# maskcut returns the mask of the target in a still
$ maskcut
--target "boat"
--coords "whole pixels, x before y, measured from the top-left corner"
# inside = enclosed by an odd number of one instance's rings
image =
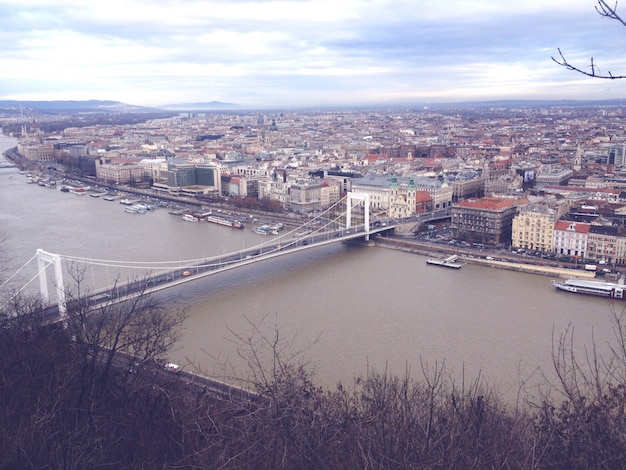
[[[278,234],[278,230],[274,227],[269,225],[261,225],[263,226],[256,227],[252,229],[253,232],[257,234],[264,235],[276,235]]]
[[[120,199],[120,203],[124,205],[128,205],[130,206],[138,203],[141,201],[138,199],[133,199],[125,198],[121,200]]]
[[[70,191],[70,187],[65,185],[64,185],[60,187],[60,191],[63,192],[68,192]]]
[[[89,188],[81,187],[73,187],[75,188],[70,188],[69,192],[74,194],[77,195],[83,195],[87,194],[87,189]]]
[[[91,197],[97,198],[101,196],[104,196],[108,194],[108,192],[104,191],[106,192],[90,192],[89,195]]]
[[[142,214],[146,213],[146,207],[142,204],[136,204],[124,208],[124,211],[130,213],[137,213]]]
[[[199,219],[196,217],[190,214],[185,214],[182,216],[182,220],[189,222],[197,222]]]
[[[114,196],[105,196],[104,195],[103,200],[108,201],[113,201],[117,198]]]
[[[459,269],[463,266],[455,262],[459,257],[456,255],[452,255],[442,259],[426,259],[426,263],[430,265],[434,265],[444,267],[455,269]]]
[[[239,229],[243,229],[244,225],[240,221],[236,220],[231,220],[218,216],[214,215],[210,215],[206,217],[206,221],[209,222],[230,227]]]
[[[620,299],[626,299],[626,286],[621,279],[618,283],[602,281],[591,279],[573,279],[575,278],[563,281],[557,280],[552,281],[553,286],[558,289],[566,292],[598,296],[602,297]]]

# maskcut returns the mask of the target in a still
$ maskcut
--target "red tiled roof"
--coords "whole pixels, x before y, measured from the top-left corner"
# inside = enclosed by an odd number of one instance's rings
[[[458,203],[458,206],[463,207],[487,210],[501,210],[516,205],[519,201],[516,199],[509,199],[493,198],[485,197],[487,198],[474,199],[476,198],[468,199],[464,200]]]
[[[423,203],[432,201],[432,197],[428,191],[416,191],[416,203]]]
[[[555,230],[566,231],[574,231],[578,233],[588,233],[590,229],[590,225],[591,224],[560,220],[555,223]]]

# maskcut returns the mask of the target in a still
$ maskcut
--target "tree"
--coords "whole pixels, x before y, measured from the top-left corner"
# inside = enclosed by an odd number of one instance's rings
[[[552,384],[552,390],[558,394],[556,399],[547,395],[537,407],[535,432],[537,449],[541,449],[543,463],[550,468],[577,469],[600,468],[626,468],[626,462],[626,384],[626,310],[617,311],[611,307],[611,318],[616,339],[609,343],[610,351],[604,356],[597,351],[595,339],[591,348],[580,358],[575,354],[574,329],[569,327],[554,343],[553,362],[557,382]]]
[[[621,79],[626,78],[626,75],[614,75],[610,70],[605,74],[600,72],[600,70],[594,61],[592,56],[590,60],[589,70],[574,65],[568,62],[560,48],[558,50],[559,58],[552,57],[552,60],[558,64],[568,69],[590,77],[604,79]],[[617,11],[617,1],[613,7],[609,6],[605,0],[597,0],[596,11],[603,17],[618,21],[620,23],[624,26],[626,26],[626,21],[621,18]]]
[[[184,319],[184,312],[168,312],[144,292],[131,298],[111,300],[95,308],[88,308],[88,294],[81,291],[82,277],[74,272],[75,288],[68,296],[69,304],[66,322],[50,322],[44,305],[38,300],[17,296],[0,312],[0,451],[0,468],[97,468],[105,465],[116,468],[161,468],[180,459],[180,429],[171,410],[176,381],[174,376],[163,371],[160,362],[177,339],[177,332]]]

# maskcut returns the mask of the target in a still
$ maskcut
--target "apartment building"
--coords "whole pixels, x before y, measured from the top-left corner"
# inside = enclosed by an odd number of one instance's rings
[[[556,253],[560,255],[570,256],[576,258],[588,258],[587,250],[588,236],[591,227],[590,223],[560,220],[555,223],[553,247]]]
[[[95,166],[96,180],[108,184],[132,184],[143,181],[144,177],[144,171],[138,160],[134,159],[130,160],[126,159],[106,160],[103,156],[95,161]]]
[[[545,252],[551,252],[553,249],[553,241],[554,229],[557,217],[557,210],[544,204],[533,204],[520,208],[520,212],[513,218],[512,225],[512,248],[521,248]]]
[[[478,199],[467,199],[452,206],[451,225],[454,238],[490,246],[501,246],[510,243],[513,219],[517,213],[519,205],[527,204],[526,200],[493,198],[492,196]]]
[[[287,206],[296,213],[304,214],[321,208],[321,189],[322,183],[318,180],[301,180],[291,184],[288,190],[288,195]]]
[[[591,225],[588,233],[586,257],[595,260],[607,263],[615,263],[619,256],[618,253],[618,239],[623,238],[625,234],[623,227],[612,225]],[[623,259],[623,251],[621,257]]]

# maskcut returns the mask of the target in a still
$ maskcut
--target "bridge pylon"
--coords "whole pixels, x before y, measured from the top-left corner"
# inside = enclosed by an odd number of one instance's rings
[[[37,249],[37,255],[38,271],[40,290],[42,300],[45,304],[49,302],[48,280],[46,274],[46,268],[49,262],[50,263],[54,264],[54,277],[60,320],[66,320],[67,310],[61,263],[61,255],[49,253],[41,249]]]
[[[347,192],[347,203],[346,224],[346,228],[350,228],[352,225],[351,215],[352,213],[352,199],[363,201],[364,205],[364,230],[366,234],[364,239],[369,240],[370,224],[369,219],[370,199],[370,195],[367,193],[359,193]]]

